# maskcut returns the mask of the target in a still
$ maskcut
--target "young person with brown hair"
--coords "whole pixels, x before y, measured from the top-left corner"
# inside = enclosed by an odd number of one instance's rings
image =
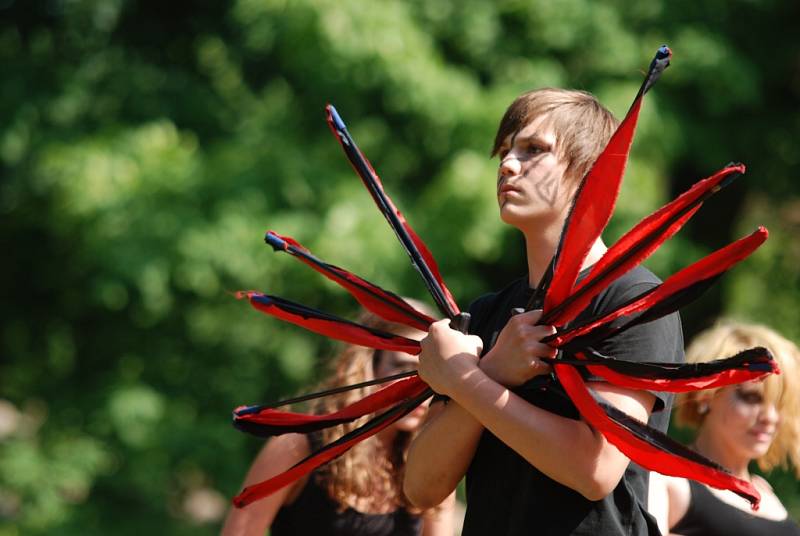
[[[376,436],[359,444],[343,455],[310,475],[243,509],[231,508],[222,533],[227,536],[263,535],[269,527],[272,536],[317,534],[359,536],[452,536],[454,495],[443,497],[441,503],[424,510],[410,506],[402,490],[405,461],[410,442],[423,420],[427,407],[423,405]],[[316,434],[285,434],[269,440],[255,459],[245,479],[244,486],[262,481],[281,472],[307,456],[315,449],[334,440],[363,423],[364,418],[355,422],[326,429]],[[416,369],[418,360],[416,356],[399,352],[381,351],[349,344],[332,360],[333,372],[320,389],[339,387]],[[315,412],[321,414],[333,412],[367,395],[370,390],[365,388],[319,399]],[[424,333],[380,319],[367,312],[359,322],[374,328],[413,338],[421,338]],[[427,310],[424,305],[414,301],[416,309]]]
[[[537,325],[542,311],[535,310],[512,316],[512,310],[525,307],[552,259],[577,187],[614,132],[617,122],[592,94],[575,90],[543,89],[521,95],[509,107],[500,123],[492,153],[501,158],[495,187],[501,220],[524,233],[528,274],[498,292],[481,297],[470,306],[472,335],[462,335],[444,321],[435,323],[421,345],[420,376],[437,392],[451,399],[433,403],[426,425],[411,445],[404,487],[411,502],[421,507],[433,506],[448,496],[466,473],[467,509],[463,535],[568,534],[658,534],[656,523],[646,510],[648,472],[632,464],[597,431],[587,425],[555,382],[544,383],[551,369],[540,357],[553,357],[556,351],[539,341],[554,332],[553,326]],[[609,356],[632,361],[683,361],[682,336],[678,315],[674,314],[613,336],[595,350]],[[663,431],[668,427],[670,395],[614,387],[582,372],[593,392],[624,412]],[[642,266],[628,272],[595,297],[574,322],[607,312],[660,282]],[[583,272],[600,258],[607,248],[599,238],[583,263]]]

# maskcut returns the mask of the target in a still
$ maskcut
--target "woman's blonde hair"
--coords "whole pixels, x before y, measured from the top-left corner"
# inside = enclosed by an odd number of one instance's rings
[[[387,503],[408,508],[409,504],[402,491],[402,481],[407,451],[413,435],[405,432],[399,432],[390,448],[386,448],[377,438],[371,438],[356,445],[344,454],[317,471],[316,476],[318,482],[339,505],[340,510],[346,509],[354,497],[374,503],[368,505],[380,511]],[[354,345],[347,345],[331,361],[331,375],[321,384],[320,389],[331,388],[358,383],[375,378],[375,369],[381,357],[381,351]],[[350,391],[318,400],[313,411],[317,414],[334,412],[384,386],[380,385]],[[369,312],[361,314],[360,323],[381,330],[403,335],[408,334],[413,328],[386,321]],[[327,444],[365,423],[371,416],[353,422],[323,430],[316,438],[321,444]],[[418,310],[431,316],[435,316],[429,307],[417,301],[404,298]]]
[[[757,460],[760,469],[768,471],[776,467],[787,468],[790,461],[796,473],[800,477],[800,351],[796,345],[766,326],[740,323],[730,320],[723,320],[694,338],[686,353],[686,361],[690,363],[704,362],[733,355],[745,349],[759,346],[767,348],[773,355],[782,373],[768,376],[764,381],[764,400],[775,404],[780,416],[780,422],[776,436],[767,453]],[[703,392],[690,392],[677,395],[675,418],[677,425],[695,428],[702,426],[704,415],[700,410],[700,401],[708,395]]]

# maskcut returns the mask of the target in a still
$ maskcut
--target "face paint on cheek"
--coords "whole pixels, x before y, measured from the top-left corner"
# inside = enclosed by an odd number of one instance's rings
[[[555,205],[558,197],[560,178],[560,174],[554,170],[552,170],[544,176],[541,180],[536,182],[534,190],[539,198],[550,206]]]

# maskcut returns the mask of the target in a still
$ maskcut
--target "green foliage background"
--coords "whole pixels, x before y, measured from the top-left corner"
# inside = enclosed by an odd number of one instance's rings
[[[228,291],[256,288],[352,317],[355,308],[348,296],[287,257],[274,255],[261,241],[266,228],[294,236],[320,256],[402,294],[425,298],[424,288],[324,124],[323,105],[334,102],[397,203],[430,246],[461,305],[525,272],[520,236],[500,224],[492,194],[496,163],[487,158],[494,129],[506,105],[521,91],[538,86],[577,87],[595,92],[617,115],[623,115],[657,46],[667,42],[675,53],[673,64],[647,100],[615,219],[606,234],[611,241],[649,211],[732,159],[748,163],[747,176],[710,203],[647,265],[662,277],[762,223],[772,234],[764,248],[683,315],[688,336],[725,314],[765,323],[800,340],[800,242],[799,149],[800,44],[791,28],[800,15],[799,3],[786,0],[675,1],[505,0],[248,0],[207,2],[110,0],[0,0],[0,238],[3,244],[0,385],[0,534],[212,534],[218,530],[218,511],[236,490],[259,443],[229,426],[229,411],[239,404],[265,402],[297,391],[322,374],[331,343],[258,314]],[[770,476],[796,518],[800,512],[800,490],[790,474]]]

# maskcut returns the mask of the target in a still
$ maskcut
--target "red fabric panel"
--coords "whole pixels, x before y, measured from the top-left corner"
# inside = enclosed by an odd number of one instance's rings
[[[773,367],[772,371],[757,371],[733,369],[702,377],[679,379],[658,379],[640,378],[620,373],[601,365],[591,365],[586,367],[591,374],[601,377],[614,385],[633,389],[672,392],[685,392],[726,386],[763,378],[767,375],[776,372],[777,368]]]
[[[674,274],[655,289],[640,299],[621,307],[602,317],[588,324],[566,332],[554,338],[549,344],[555,347],[560,347],[576,337],[586,334],[601,325],[609,323],[618,318],[645,310],[660,301],[690,286],[694,283],[720,274],[748,256],[766,240],[769,232],[763,227],[759,227],[754,233],[722,248]]]
[[[590,304],[590,300],[615,280],[639,264],[650,255],[664,242],[674,235],[699,208],[701,203],[680,217],[665,229],[660,229],[679,213],[685,210],[707,193],[713,191],[725,178],[733,173],[744,173],[746,167],[740,164],[722,169],[712,176],[698,182],[677,198],[642,220],[614,244],[592,268],[588,276],[578,283],[566,301],[570,303],[554,319],[555,325],[561,325],[572,320]],[[644,241],[651,242],[642,247]]]
[[[609,419],[605,412],[592,397],[578,372],[572,366],[556,364],[554,368],[559,380],[570,398],[574,403],[587,423],[602,433],[607,440],[615,446],[627,457],[644,468],[667,475],[693,479],[719,489],[730,490],[750,501],[754,510],[758,508],[760,497],[759,493],[750,483],[697,462],[683,458],[662,450],[632,434]]]
[[[420,395],[428,386],[416,376],[413,376],[393,383],[335,412],[323,415],[314,415],[270,409],[265,409],[257,413],[235,416],[236,421],[244,421],[273,426],[284,426],[288,428],[285,433],[292,432],[291,427],[313,422],[344,421],[354,420],[369,414],[384,410],[401,401]]]
[[[618,194],[630,150],[642,100],[639,96],[601,154],[595,162],[579,189],[566,228],[561,250],[557,260],[552,281],[545,298],[544,310],[545,314],[564,301],[571,292],[581,267],[592,245],[600,235],[611,217]],[[548,317],[547,322],[551,324],[561,324]]]
[[[407,224],[405,219],[400,212],[392,205],[394,210],[401,222],[422,256],[431,272],[434,276],[438,283],[452,312],[456,315],[461,312],[454,298],[445,283],[440,273],[437,263],[426,245],[411,227]]]
[[[341,455],[356,444],[374,435],[392,424],[405,414],[401,413],[339,445],[329,448],[309,457],[286,471],[260,483],[244,488],[241,493],[233,498],[233,504],[240,509],[253,502],[270,495],[276,491],[310,473],[315,469]]]
[[[398,296],[379,287],[339,267],[325,263],[329,267],[329,271],[301,256],[295,256],[302,262],[344,288],[366,309],[389,321],[396,322],[426,332],[434,319],[417,310]],[[280,235],[271,231],[270,233],[282,239],[288,244],[302,251],[308,255],[312,255],[309,250],[291,237]],[[394,307],[387,305],[383,300],[393,303]],[[371,292],[364,291],[363,287],[368,288]],[[375,297],[373,293],[379,295],[380,299]]]
[[[379,337],[355,325],[324,319],[301,316],[282,309],[273,304],[264,304],[252,298],[260,293],[245,293],[253,307],[264,313],[294,324],[316,333],[349,343],[376,349],[398,351],[416,355],[420,353],[420,345],[419,341],[400,336],[394,336],[390,338]]]
[[[402,214],[396,207],[390,197],[386,194],[381,181],[370,162],[356,146],[352,148],[366,164],[372,174],[370,178],[378,191],[373,191],[367,177],[360,177],[380,209],[382,204],[379,199],[382,198],[391,212],[396,215],[404,230],[408,234],[434,278],[438,283],[454,316],[460,312],[459,308],[441,276],[436,262],[426,245],[409,225]],[[331,115],[330,104],[326,108],[326,116],[329,127],[345,151],[350,150],[338,134]],[[360,175],[359,170],[354,166],[355,171]]]

